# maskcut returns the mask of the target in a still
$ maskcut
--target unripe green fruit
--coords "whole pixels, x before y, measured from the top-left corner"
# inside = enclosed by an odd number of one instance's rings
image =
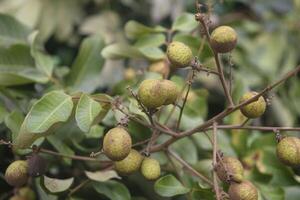
[[[19,160],[18,161],[14,161],[14,162],[10,164],[6,170],[5,175],[5,179],[9,185],[10,184],[12,186],[19,187],[23,185],[27,182],[28,178],[28,165],[27,161]]]
[[[148,69],[149,69],[150,72],[155,72],[161,74],[164,78],[168,78],[167,77],[170,71],[170,69],[168,65],[165,61],[162,60],[162,61],[155,62],[150,65]]]
[[[36,196],[34,192],[31,188],[27,187],[23,187],[19,189],[18,192],[18,196],[19,196],[27,200],[35,200],[36,198]]]
[[[234,49],[237,43],[237,35],[234,29],[228,26],[221,26],[217,28],[212,32],[210,40],[212,46],[215,51],[219,53],[225,53],[229,52]]]
[[[136,76],[136,71],[132,68],[127,68],[129,69],[125,69],[124,74],[124,79],[127,80],[131,80],[135,78]]]
[[[144,159],[141,166],[141,172],[144,177],[148,180],[154,180],[158,178],[159,178],[161,172],[160,165],[158,161],[152,158],[144,158]]]
[[[248,181],[244,181],[240,183],[234,183],[230,185],[228,193],[229,194],[230,200],[257,200],[258,198],[258,193],[256,187],[250,182]]]
[[[143,105],[150,109],[156,108],[161,106],[163,105],[167,105],[175,102],[178,96],[179,92],[178,88],[177,88],[176,84],[171,81],[167,80],[148,79],[143,81],[140,85],[138,92],[138,96]]]
[[[291,166],[300,166],[300,139],[296,137],[285,137],[277,144],[277,148],[276,150],[278,158],[285,164]]]
[[[152,79],[146,79],[148,80],[144,80],[140,85],[138,91],[138,96],[143,105],[150,109],[159,107],[164,104],[167,94],[163,92],[163,87],[160,80]]]
[[[15,195],[10,198],[8,199],[11,200],[29,200],[25,198],[18,195]]]
[[[103,143],[103,150],[106,156],[112,160],[115,161],[119,161],[124,159],[130,153],[132,142],[131,137],[125,129],[119,127],[115,127],[117,128],[110,129],[106,135],[104,136]]]
[[[266,109],[266,102],[264,98],[265,97],[260,96],[257,100],[251,103],[246,105],[241,108],[240,109],[243,115],[249,118],[255,118],[259,117],[264,114],[264,113]],[[246,101],[250,99],[259,93],[253,92],[247,92],[241,97],[240,102],[241,103]]]
[[[179,91],[176,84],[173,82],[169,80],[163,80],[162,82],[164,90],[164,93],[168,94],[167,95],[166,99],[164,103],[164,105],[168,105],[176,102],[177,99],[179,94]]]
[[[218,176],[220,179],[221,180],[225,182],[229,181],[240,182],[243,180],[243,175],[244,171],[243,167],[241,163],[238,159],[231,157],[224,157],[221,159],[223,160],[218,162],[217,171],[216,171]],[[227,179],[230,178],[229,180]]]
[[[193,55],[191,50],[188,46],[181,42],[174,41],[168,45],[167,52],[167,56],[169,60],[174,67],[178,67],[181,68],[189,66],[193,58]]]
[[[128,156],[124,159],[120,161],[117,161],[113,164],[115,165],[115,169],[121,174],[127,175],[139,170],[142,162],[143,160],[143,156],[137,151],[133,149],[132,148]]]

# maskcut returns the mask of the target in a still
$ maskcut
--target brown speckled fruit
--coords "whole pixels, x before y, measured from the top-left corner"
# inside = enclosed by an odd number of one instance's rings
[[[148,180],[157,180],[155,179],[159,178],[161,172],[160,165],[158,161],[152,158],[144,158],[144,159],[141,166],[141,172],[144,177]]]
[[[164,103],[164,105],[167,105],[175,103],[179,95],[179,93],[180,93],[178,88],[176,84],[173,82],[169,80],[163,80],[162,82],[164,90],[164,93],[168,94],[167,95],[166,99]]]
[[[300,139],[296,137],[285,137],[277,144],[277,148],[276,150],[278,158],[285,164],[291,166],[300,166]]]
[[[164,104],[167,94],[162,91],[164,91],[163,86],[161,83],[162,82],[161,80],[153,79],[146,79],[148,80],[144,80],[140,85],[138,91],[138,96],[143,105],[150,109],[159,107]]]
[[[127,131],[124,128],[118,127],[111,129],[105,135],[103,141],[103,150],[106,156],[112,160],[114,161],[118,161],[122,160],[129,155],[131,148],[132,142],[131,137]]]
[[[216,52],[221,53],[225,53],[229,52],[234,49],[237,43],[237,35],[234,29],[228,26],[221,26],[217,28],[212,32],[210,41],[213,48]]]
[[[230,198],[230,200],[257,200],[258,198],[258,192],[256,188],[251,182],[247,181],[244,181],[240,183],[234,183],[230,185],[228,193]]]
[[[222,161],[218,161],[217,172],[217,174],[220,179],[221,180],[225,182],[232,181],[240,183],[243,179],[243,176],[244,170],[242,165],[240,161],[237,159],[233,157],[224,157],[223,156]],[[229,181],[228,179],[229,177]]]
[[[114,164],[116,170],[121,174],[127,175],[139,170],[142,162],[143,160],[143,156],[137,151],[133,149],[132,148],[128,156],[124,159],[120,161],[116,161]]]
[[[148,79],[143,81],[140,85],[138,92],[138,96],[143,105],[148,108],[151,109],[159,107],[163,105],[167,105],[175,102],[177,98],[179,91],[176,85],[176,84],[171,81],[167,80]]]
[[[23,187],[18,190],[18,194],[17,195],[26,199],[27,200],[35,200],[36,198],[36,196],[34,192],[31,188],[27,187]]]
[[[148,69],[151,72],[155,72],[160,74],[165,78],[167,78],[170,71],[169,65],[163,60],[159,61],[158,61],[151,64]]]
[[[6,170],[5,175],[5,179],[9,185],[17,187],[19,187],[23,185],[27,182],[28,178],[28,165],[27,161],[21,160],[17,160],[10,164]]]
[[[265,97],[260,96],[257,101],[255,101],[249,104],[244,106],[240,109],[243,115],[249,118],[255,118],[259,117],[264,114],[264,113],[266,109],[266,102],[264,98]],[[247,92],[241,97],[240,102],[241,103],[246,101],[250,99],[254,96],[257,95],[257,92]]]
[[[181,42],[174,41],[168,45],[167,52],[167,56],[169,60],[173,67],[176,67],[181,68],[189,66],[193,58],[193,55],[191,50],[188,46]]]

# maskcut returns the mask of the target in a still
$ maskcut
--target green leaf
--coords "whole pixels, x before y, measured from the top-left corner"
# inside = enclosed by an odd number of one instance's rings
[[[270,185],[256,184],[258,187],[261,193],[265,200],[285,200],[284,190],[280,187],[277,187]]]
[[[196,164],[197,160],[198,162],[197,150],[196,146],[190,138],[182,138],[174,143],[171,147],[178,153],[180,157],[186,161],[191,164]]]
[[[64,179],[60,179],[50,178],[46,176],[43,176],[42,181],[43,179],[43,185],[46,189],[48,191],[51,193],[60,193],[65,191],[69,189],[73,183],[74,179],[75,178]]]
[[[80,47],[79,53],[76,58],[72,66],[71,71],[67,78],[67,84],[72,87],[73,90],[87,92],[87,93],[92,92],[98,87],[99,81],[99,77],[105,60],[101,57],[100,53],[104,46],[104,42],[100,36],[92,36],[83,40],[83,41]]]
[[[7,115],[8,117],[9,114],[4,104],[0,103],[0,123],[3,123]]]
[[[165,54],[160,48],[156,47],[141,47],[143,48],[139,48],[140,52],[142,53],[144,57],[150,60],[159,60],[164,58],[165,56]]]
[[[44,83],[48,82],[48,77],[35,68],[35,64],[30,54],[30,50],[27,46],[21,45],[14,45],[7,49],[5,48],[0,48],[0,85],[4,86],[8,86],[19,85],[35,82]]]
[[[5,125],[9,128],[12,133],[12,140],[14,140],[18,134],[19,131],[21,126],[24,119],[24,115],[20,112],[18,111],[14,111],[5,117]]]
[[[127,37],[133,39],[141,36],[145,34],[154,33],[158,33],[167,31],[166,30],[166,29],[160,26],[157,26],[153,28],[151,27],[146,26],[138,22],[131,20],[132,21],[128,21],[125,26],[125,33]]]
[[[182,194],[185,194],[189,192],[190,190],[190,189],[185,187],[172,175],[167,175],[163,177],[162,177],[158,180],[155,183],[154,188],[156,192],[157,193],[162,196],[165,197],[170,197]]]
[[[196,28],[198,26],[198,22],[195,20],[195,16],[193,14],[187,13],[183,13],[185,14],[180,15],[174,22],[172,26],[172,30],[179,31],[189,32]]]
[[[47,137],[47,141],[60,153],[66,155],[71,155],[69,156],[75,155],[75,152],[60,138],[55,134],[56,135],[51,135]],[[68,158],[63,158],[63,160],[67,165],[71,165],[72,163],[72,159]]]
[[[103,49],[101,53],[104,58],[111,59],[115,59],[132,58],[139,58],[143,56],[141,52],[138,49],[127,44],[121,43],[116,43],[107,46]]]
[[[43,133],[47,131],[50,127],[59,122],[64,122],[68,120],[71,114],[73,107],[72,97],[68,95],[61,91],[53,91],[48,93],[35,103],[27,115],[23,124],[22,125],[28,131],[32,133]]]
[[[94,181],[103,182],[105,182],[109,180],[114,178],[121,179],[116,172],[117,171],[111,170],[107,170],[105,171],[99,171],[95,172],[85,171],[86,176],[90,179]]]
[[[93,184],[93,188],[99,193],[104,195],[110,199],[113,200],[131,200],[131,196],[126,186],[119,182],[110,180],[102,183],[95,183]]]
[[[101,138],[103,135],[104,131],[104,127],[98,125],[95,125],[91,126],[91,127],[89,131],[86,135],[87,138]]]
[[[138,39],[134,45],[134,46],[139,48],[142,47],[158,47],[163,44],[164,44],[165,40],[165,35],[160,33],[158,34],[151,34],[143,36]]]
[[[75,116],[76,121],[78,126],[83,132],[87,132],[89,131],[91,126],[100,112],[102,108],[100,104],[87,95],[86,94],[82,94],[77,105]]]
[[[55,61],[53,58],[39,50],[39,48],[37,42],[38,35],[38,31],[34,31],[29,37],[31,41],[31,54],[35,61],[36,67],[42,72],[49,77],[53,76],[52,75],[53,69],[54,69]]]
[[[30,31],[28,28],[12,17],[7,15],[1,14],[0,15],[0,46],[9,46],[15,44],[26,44],[27,42],[27,38],[30,32]]]

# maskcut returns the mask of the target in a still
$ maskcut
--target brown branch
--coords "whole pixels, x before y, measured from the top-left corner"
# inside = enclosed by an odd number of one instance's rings
[[[191,135],[197,132],[202,131],[206,129],[211,126],[212,126],[213,122],[218,121],[222,119],[228,115],[244,106],[249,104],[257,100],[258,98],[266,93],[279,85],[284,82],[291,77],[297,74],[300,70],[300,66],[298,66],[293,70],[291,71],[286,74],[280,79],[274,83],[268,86],[260,92],[256,94],[256,95],[244,102],[240,103],[232,108],[228,108],[223,111],[210,119],[204,123],[196,127],[186,131],[182,132],[175,139],[174,137],[159,145],[154,146],[151,150],[152,152],[155,151],[159,151],[164,148],[168,146],[179,139],[180,138]]]
[[[194,175],[198,177],[202,180],[204,181],[211,186],[213,186],[213,182],[210,180],[208,178],[197,171],[192,167],[185,161],[174,152],[172,150],[168,149],[168,153],[174,158],[181,164],[190,172]]]
[[[213,124],[213,178],[214,190],[216,194],[216,199],[219,200],[221,199],[220,196],[219,184],[218,182],[217,175],[215,169],[216,171],[217,161],[217,150],[218,152],[217,147],[217,124],[215,121]]]
[[[212,50],[216,63],[219,75],[220,80],[225,94],[225,96],[229,104],[229,107],[233,107],[234,105],[233,101],[228,88],[223,71],[220,61],[220,59],[218,53],[214,50],[213,50],[210,39],[210,35],[208,27],[205,21],[205,17],[203,14],[199,13],[197,13],[196,16],[196,20],[199,21],[202,26],[204,30],[204,34],[205,34],[208,41],[209,45]]]
[[[225,129],[223,130],[232,129],[238,129],[251,130],[266,131],[270,131],[274,132],[279,131],[300,131],[300,127],[277,127],[259,126],[251,126],[233,125],[218,125],[217,128],[220,129]],[[205,130],[213,129],[212,128],[214,127],[210,127]]]
[[[86,185],[92,181],[88,179],[86,179],[86,180],[82,182],[74,188],[70,190],[69,194],[67,195],[70,197],[76,192],[78,191]]]

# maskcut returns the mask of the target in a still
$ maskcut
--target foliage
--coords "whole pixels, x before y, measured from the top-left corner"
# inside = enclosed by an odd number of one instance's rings
[[[180,199],[216,199],[216,185],[211,182],[214,176],[212,164],[216,164],[219,152],[239,159],[243,165],[245,178],[253,183],[259,192],[259,200],[297,200],[300,194],[299,183],[299,167],[289,167],[281,163],[276,156],[276,137],[288,135],[299,136],[299,128],[284,129],[287,127],[299,127],[300,78],[293,74],[285,78],[285,74],[295,69],[300,60],[299,46],[300,42],[299,26],[300,0],[254,1],[237,0],[233,1],[202,1],[201,12],[196,10],[194,0],[178,1],[166,0],[144,1],[68,0],[30,0],[26,1],[12,0],[0,0],[0,137],[2,146],[0,152],[2,158],[0,186],[0,199],[10,197],[13,189],[5,181],[4,176],[6,167],[16,159],[25,159],[28,154],[37,153],[46,159],[48,165],[46,175],[29,179],[28,184],[41,199],[110,199],[115,200]],[[166,105],[158,110],[144,108],[136,94],[141,81],[152,78],[161,79],[163,75],[146,69],[150,64],[163,60],[170,67],[166,54],[167,45],[172,41],[178,41],[187,45],[192,51],[194,59],[190,67],[172,70],[168,77],[182,91],[175,105]],[[125,176],[116,172],[111,161],[101,152],[104,133],[118,125],[127,126],[135,148],[159,161],[162,171],[161,177],[155,181],[148,181],[138,172]],[[236,107],[242,94],[250,90],[262,91],[268,105],[263,116],[246,122],[245,129],[234,127],[244,123],[246,119],[239,111],[232,112],[226,109],[229,104],[219,79],[220,75],[217,60],[222,64],[226,85],[232,79],[229,90]],[[216,27],[223,24],[232,26],[238,34],[237,46],[231,53],[215,55],[205,37],[205,26],[211,31]],[[283,77],[283,83],[265,92],[266,86],[271,86]],[[225,194],[229,184],[219,182],[219,186]],[[210,119],[225,110],[224,116],[216,121]],[[195,12],[206,18],[195,20]],[[217,147],[212,146],[211,141],[217,141]],[[170,145],[164,147],[165,141],[171,141]]]

